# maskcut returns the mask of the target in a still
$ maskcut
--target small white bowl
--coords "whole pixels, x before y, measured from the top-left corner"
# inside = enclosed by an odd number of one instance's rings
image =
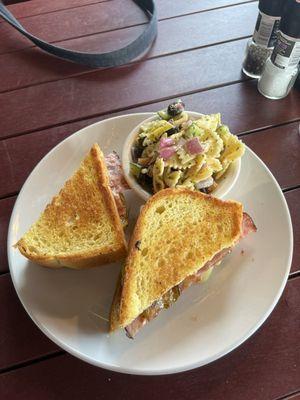
[[[129,134],[124,144],[122,155],[122,164],[124,172],[125,178],[128,184],[140,197],[146,201],[151,197],[151,194],[145,190],[143,188],[130,173],[130,162],[132,162],[132,158],[131,149],[140,130],[140,126],[148,123],[158,118],[159,117],[155,114],[148,118],[134,128]],[[218,181],[218,185],[216,189],[210,193],[212,195],[219,198],[223,198],[233,187],[237,180],[240,172],[241,163],[241,159],[239,159],[231,163],[223,177]],[[199,118],[202,114],[196,112],[186,111],[191,119],[195,119]]]

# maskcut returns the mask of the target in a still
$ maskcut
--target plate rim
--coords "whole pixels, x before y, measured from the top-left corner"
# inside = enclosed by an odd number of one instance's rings
[[[13,271],[11,256],[12,238],[12,225],[14,220],[20,197],[28,181],[37,168],[60,146],[66,141],[71,140],[72,137],[80,135],[86,129],[104,122],[125,118],[138,116],[142,116],[146,117],[155,114],[152,112],[142,112],[138,113],[125,114],[104,119],[84,127],[70,135],[61,141],[46,154],[34,167],[24,182],[15,202],[10,218],[7,236],[7,254],[9,270],[13,285],[20,302],[31,319],[40,330],[53,342],[59,347],[74,356],[94,366],[120,373],[138,375],[146,375],[150,376],[165,375],[188,371],[211,363],[221,358],[237,348],[254,334],[258,330],[271,314],[281,297],[287,282],[292,263],[294,238],[292,222],[288,205],[281,188],[272,173],[264,162],[246,145],[247,151],[262,164],[278,191],[282,202],[287,219],[288,227],[289,255],[287,265],[283,279],[279,288],[268,310],[246,334],[221,351],[203,361],[186,364],[181,367],[157,369],[150,369],[142,370],[135,368],[127,368],[94,360],[88,356],[65,343],[61,341],[49,331],[47,327],[41,324],[24,303],[18,291]]]

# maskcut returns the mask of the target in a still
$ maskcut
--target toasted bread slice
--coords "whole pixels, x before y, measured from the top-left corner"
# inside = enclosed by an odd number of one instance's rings
[[[82,268],[96,266],[126,257],[126,243],[122,225],[117,209],[115,201],[109,185],[109,178],[103,155],[98,145],[95,144],[81,163],[79,168],[47,206],[36,223],[34,223],[27,233],[18,241],[16,245],[22,254],[29,259],[41,265],[58,268],[64,266],[72,268]]]
[[[238,241],[242,233],[243,209],[241,203],[230,201],[223,201],[208,195],[186,189],[165,189],[150,198],[142,210],[137,222],[129,247],[129,253],[118,284],[111,310],[110,323],[111,331],[127,326],[158,299],[189,276],[194,274],[220,251],[230,248]]]

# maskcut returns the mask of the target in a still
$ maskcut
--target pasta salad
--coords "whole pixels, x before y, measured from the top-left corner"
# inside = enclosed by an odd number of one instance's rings
[[[220,114],[202,115],[196,119],[191,119],[184,109],[184,103],[179,100],[177,102],[170,104],[166,110],[159,111],[156,119],[142,126],[132,147],[132,162],[130,166],[130,172],[141,185],[150,193],[155,193],[164,188],[184,187],[194,190],[210,193],[217,187],[218,183],[232,162],[244,155],[245,146],[235,135],[231,134],[228,127],[222,124]]]

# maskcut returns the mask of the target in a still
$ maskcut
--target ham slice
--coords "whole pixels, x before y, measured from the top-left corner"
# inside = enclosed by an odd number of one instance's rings
[[[108,154],[105,158],[106,164],[109,174],[110,181],[110,185],[120,217],[123,221],[127,220],[126,207],[125,202],[123,198],[123,192],[129,188],[129,187],[124,177],[123,171],[120,159],[117,153],[113,151],[112,153]]]
[[[120,159],[118,155],[114,150],[112,153],[108,154],[105,158],[106,164],[109,174],[110,180],[110,184],[113,191],[116,191],[116,193],[120,193],[130,188],[129,187],[124,177],[123,171]]]
[[[125,328],[126,334],[129,338],[133,338],[140,329],[144,325],[149,321],[155,318],[159,313],[162,309],[167,308],[173,303],[177,300],[181,292],[179,284],[171,289],[149,307],[137,318],[129,325]]]
[[[231,252],[231,248],[226,248],[228,249],[224,249],[218,253],[200,269],[194,274],[189,276],[182,281],[179,285],[180,289],[181,292],[189,287],[194,284],[197,283],[201,282],[203,274],[209,269],[220,263],[223,258],[228,254]]]
[[[242,230],[242,234],[241,238],[242,238],[248,235],[249,233],[258,231],[252,219],[247,213],[243,212]]]
[[[200,269],[194,274],[187,277],[178,285],[171,289],[160,299],[156,301],[146,310],[141,314],[130,324],[125,328],[126,334],[128,337],[133,339],[140,329],[149,321],[155,318],[158,314],[163,308],[167,308],[173,303],[174,303],[182,292],[182,291],[186,289],[192,285],[200,282],[203,275],[208,269],[213,267],[221,262],[224,257],[231,252],[232,248],[226,248],[217,253],[217,254]],[[242,229],[241,239],[247,235],[251,232],[256,232],[257,229],[252,219],[248,214],[244,212],[243,214]],[[164,296],[168,296],[167,306],[164,300]],[[175,289],[179,295],[175,296],[173,295]]]

